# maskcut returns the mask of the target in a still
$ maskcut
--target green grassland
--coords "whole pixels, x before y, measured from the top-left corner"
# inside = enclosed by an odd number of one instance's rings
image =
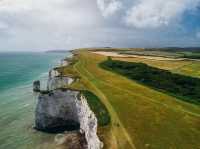
[[[112,58],[108,56],[108,59],[100,64],[101,68],[103,68],[122,75],[132,80],[134,80],[141,84],[148,86],[163,92],[168,93],[177,97],[182,100],[200,105],[200,79],[188,76],[170,72],[171,71],[161,69],[154,67],[148,65],[143,63],[128,62],[116,60],[112,60]]]
[[[128,54],[146,56],[158,56],[172,58],[179,58],[196,59],[200,59],[200,48],[169,48],[160,48],[144,49],[136,49],[132,48],[134,49],[124,49],[122,50],[118,49],[118,53],[124,54]],[[110,50],[112,50],[111,48]]]
[[[97,96],[106,107],[111,117],[111,121],[108,125],[99,127],[98,134],[105,144],[104,149],[113,149],[117,148],[122,149],[166,149],[200,149],[200,108],[199,106],[182,101],[174,97],[155,90],[144,85],[139,84],[136,82],[120,75],[103,69],[99,67],[99,64],[107,59],[107,56],[98,55],[86,50],[78,50],[74,52],[77,62],[61,71],[66,75],[74,75],[80,78],[80,79],[71,85],[71,88],[88,90]],[[178,68],[182,68],[186,65],[184,61],[184,64],[172,69],[178,72]],[[153,65],[156,65],[155,61]]]
[[[134,57],[136,58],[124,58],[120,57],[122,58],[112,58],[116,60],[117,60],[133,62],[139,62],[147,64],[153,67],[156,67],[161,69],[170,70],[172,72],[177,73],[194,77],[196,77],[200,78],[200,61],[182,60],[172,60],[174,61],[167,60],[159,60],[149,59]]]

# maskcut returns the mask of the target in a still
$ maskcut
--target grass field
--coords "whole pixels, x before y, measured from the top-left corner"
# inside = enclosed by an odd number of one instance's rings
[[[73,73],[73,75],[79,76],[80,80],[72,85],[71,88],[85,89],[89,90],[99,97],[110,113],[111,118],[111,122],[109,125],[99,128],[99,135],[105,144],[105,148],[133,149],[135,148],[140,149],[148,148],[149,149],[200,149],[200,107],[196,105],[190,104],[179,100],[173,97],[139,84],[124,77],[114,73],[104,70],[99,67],[99,63],[107,59],[107,57],[89,52],[80,50],[76,54],[77,62],[70,70],[66,70],[65,73],[68,74]],[[190,64],[186,62],[182,62],[185,64],[181,64],[171,69],[170,66],[174,67],[174,65],[170,64],[164,67],[169,67],[169,70],[175,71],[173,70],[179,71],[178,68],[182,68],[180,74],[185,66]]]
[[[200,61],[195,61],[185,60],[179,61],[181,60],[174,61],[160,60],[153,60],[142,58],[113,58],[116,60],[126,61],[133,62],[141,62],[149,65],[155,67],[162,69],[169,70],[173,72],[178,73],[185,75],[187,75],[195,77],[200,77]]]

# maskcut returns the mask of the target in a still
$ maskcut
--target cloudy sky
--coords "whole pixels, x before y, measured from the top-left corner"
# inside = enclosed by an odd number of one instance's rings
[[[0,0],[0,51],[25,50],[33,50],[37,51],[51,49],[70,49],[82,47],[101,47],[105,46],[122,47],[153,47],[176,46],[200,46],[200,0]]]

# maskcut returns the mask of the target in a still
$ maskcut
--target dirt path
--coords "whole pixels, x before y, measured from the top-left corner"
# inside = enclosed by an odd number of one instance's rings
[[[159,104],[165,107],[175,111],[180,111],[192,116],[199,117],[200,117],[200,114],[188,111],[189,110],[182,109],[174,108],[162,102],[156,101],[158,100],[153,100],[153,99],[146,97],[142,97],[148,101],[158,104]],[[136,93],[133,93],[132,91],[118,87],[117,86],[116,84],[115,86],[110,84],[111,83],[105,82],[107,81],[100,80],[100,82],[106,85],[116,89],[119,90],[120,90],[131,95],[137,96],[139,97],[140,95]],[[177,102],[179,102],[178,100]]]
[[[130,136],[120,120],[117,114],[112,106],[100,89],[93,83],[92,84],[92,80],[91,82],[90,79],[80,72],[78,68],[76,68],[78,64],[81,66],[82,70],[84,70],[88,75],[89,76],[93,79],[95,79],[95,78],[87,69],[86,70],[84,66],[79,63],[81,62],[79,62],[74,66],[76,67],[74,67],[77,72],[85,79],[90,82],[92,86],[98,93],[101,97],[101,99],[106,106],[112,116],[111,115],[112,121],[112,127],[114,131],[113,130],[114,134],[116,130],[115,129],[116,126],[113,124],[119,124],[122,131],[121,133],[123,133],[130,146],[132,149],[136,149],[136,148]],[[118,127],[117,129],[119,129]]]

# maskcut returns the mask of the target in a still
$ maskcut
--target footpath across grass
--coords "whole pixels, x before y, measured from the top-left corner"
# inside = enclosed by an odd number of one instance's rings
[[[182,101],[177,98],[153,89],[125,77],[121,75],[101,68],[99,64],[108,59],[106,56],[95,54],[86,50],[77,50],[76,55],[77,63],[72,66],[70,66],[73,71],[65,71],[65,73],[73,73],[81,78],[71,86],[82,90],[84,89],[89,91],[96,95],[109,112],[111,120],[107,127],[100,127],[99,134],[103,140],[105,145],[105,149],[158,149],[198,149],[200,146],[200,110],[199,106]],[[98,109],[99,106],[95,107]]]

